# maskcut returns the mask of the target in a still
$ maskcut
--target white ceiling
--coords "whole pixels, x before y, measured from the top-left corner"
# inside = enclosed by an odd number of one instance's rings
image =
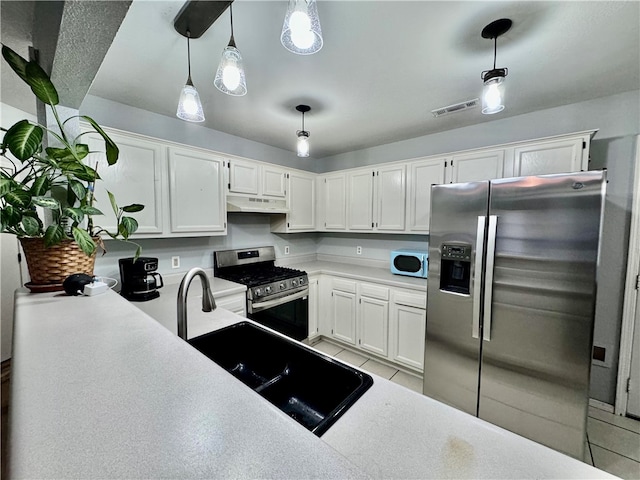
[[[296,130],[301,129],[301,116],[294,107],[303,102],[313,108],[305,117],[305,128],[310,131],[311,156],[317,158],[552,107],[633,90],[640,89],[640,1],[539,2],[483,1],[317,1],[325,45],[318,53],[308,56],[294,55],[283,48],[279,40],[287,2],[236,0],[233,4],[235,41],[244,58],[248,92],[244,97],[226,96],[212,85],[221,53],[230,36],[228,9],[201,38],[191,40],[192,78],[203,102],[207,127],[288,150],[294,150]],[[187,76],[186,40],[173,29],[173,20],[185,1],[134,0],[88,93],[168,116],[175,116],[178,97]],[[503,16],[514,20],[511,30],[498,39],[497,67],[509,67],[506,83],[506,109],[500,114],[485,117],[478,108],[438,118],[432,117],[430,110],[481,96],[481,72],[493,67],[493,41],[480,37],[483,26]]]

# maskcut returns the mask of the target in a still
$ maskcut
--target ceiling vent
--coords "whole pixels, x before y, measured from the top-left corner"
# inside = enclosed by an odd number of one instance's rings
[[[478,98],[473,99],[465,101],[455,104],[444,107],[438,108],[431,111],[434,117],[438,117],[449,114],[466,110],[478,106],[479,102]]]

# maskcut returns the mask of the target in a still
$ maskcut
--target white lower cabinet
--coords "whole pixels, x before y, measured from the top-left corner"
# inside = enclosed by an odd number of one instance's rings
[[[337,339],[352,345],[356,345],[356,283],[348,280],[334,278],[332,282],[331,299],[331,335]]]
[[[384,287],[362,283],[359,286],[358,313],[358,321],[359,331],[358,346],[364,350],[387,357],[388,347],[389,309],[389,289]]]
[[[390,311],[390,328],[391,344],[390,359],[397,363],[422,371],[424,364],[424,353],[426,333],[426,294],[393,291]]]
[[[243,291],[243,293],[228,295],[229,296],[216,297],[215,299],[217,307],[223,308],[243,317],[246,317],[246,295]]]

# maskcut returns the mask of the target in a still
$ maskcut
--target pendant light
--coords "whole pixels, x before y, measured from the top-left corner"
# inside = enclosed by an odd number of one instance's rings
[[[307,105],[296,105],[296,110],[302,113],[302,130],[298,130],[297,133],[298,140],[297,145],[297,157],[308,157],[310,152],[308,137],[309,139],[310,133],[304,130],[304,114],[312,109]]]
[[[302,55],[307,55],[315,53],[321,49],[323,45],[323,41],[321,28],[317,9],[316,0],[289,0],[288,7],[285,18],[281,35],[281,43],[285,48],[294,53]]]
[[[177,109],[177,117],[183,120],[191,122],[203,122],[205,119],[201,102],[197,91],[193,85],[191,78],[190,67],[190,32],[187,30],[188,60],[188,78],[186,83],[181,92]]]
[[[214,84],[217,89],[229,95],[236,96],[244,96],[247,92],[246,83],[242,57],[236,46],[233,31],[233,27],[232,4],[229,5],[231,24],[231,36],[228,46],[223,50],[222,57],[215,76]]]
[[[508,31],[512,25],[511,19],[499,19],[485,26],[481,33],[482,37],[494,40],[494,60],[493,69],[482,72],[481,77],[485,85],[483,90],[482,99],[482,114],[494,114],[504,110],[504,80],[508,73],[508,68],[496,68],[497,44],[497,38]]]

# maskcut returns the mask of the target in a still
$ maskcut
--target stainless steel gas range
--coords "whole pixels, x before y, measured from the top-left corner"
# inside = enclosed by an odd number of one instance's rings
[[[247,286],[247,317],[297,340],[308,338],[308,278],[306,272],[285,267],[275,266],[275,250],[273,246],[219,251],[214,252],[214,276]]]

